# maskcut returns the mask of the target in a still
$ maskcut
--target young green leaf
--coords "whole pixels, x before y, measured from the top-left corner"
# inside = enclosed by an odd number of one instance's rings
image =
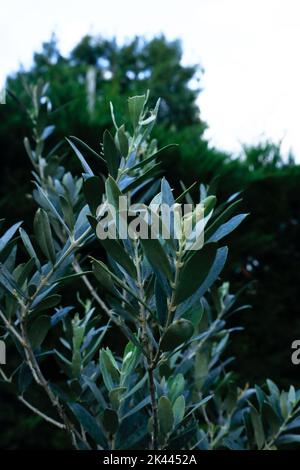
[[[226,222],[234,212],[237,207],[241,202],[241,199],[238,200],[233,202],[210,223],[209,223],[207,228],[205,232],[205,241],[209,240],[210,238],[222,224]]]
[[[161,148],[155,152],[151,155],[147,157],[130,167],[130,171],[137,170],[135,169],[140,169],[147,165],[158,158],[159,157],[161,157],[161,155],[172,148],[177,147],[177,145],[175,144],[169,144]]]
[[[94,174],[92,170],[86,161],[82,154],[76,146],[72,141],[66,138],[67,141],[70,145],[74,151],[76,155],[80,161],[85,173],[89,174],[91,176],[95,175]]]
[[[105,161],[99,153],[98,153],[87,144],[83,141],[77,137],[75,136],[70,136],[70,138],[74,140],[78,143],[93,155],[95,158],[100,160],[101,162],[105,164],[106,163]]]
[[[134,129],[138,126],[146,101],[146,95],[137,95],[139,96],[129,97],[128,100],[128,105],[130,118]]]
[[[92,176],[85,179],[83,183],[83,190],[86,201],[90,208],[93,215],[95,215],[98,207],[101,205],[104,191],[104,185],[102,179],[97,176]]]
[[[21,238],[23,242],[24,246],[28,253],[30,257],[34,259],[37,267],[39,271],[41,269],[41,265],[36,253],[34,249],[30,239],[28,235],[24,229],[20,228],[19,231]]]
[[[233,217],[227,222],[221,225],[212,235],[208,240],[208,242],[217,242],[229,234],[239,226],[240,224],[249,214],[240,214]]]
[[[73,208],[68,199],[66,198],[62,195],[60,195],[59,200],[60,198],[61,210],[62,210],[65,221],[69,229],[72,230],[74,227],[75,222],[74,217]]]
[[[114,284],[111,277],[103,267],[102,263],[99,262],[95,260],[93,260],[92,265],[93,272],[96,278],[99,282],[108,292],[115,293],[116,291]]]
[[[131,259],[119,241],[112,239],[106,238],[108,239],[100,240],[101,244],[110,256],[121,266],[125,269],[131,277],[136,278],[136,268]]]
[[[109,348],[105,349],[101,349],[100,354],[100,369],[102,374],[103,380],[108,391],[110,392],[119,384],[120,378],[120,373],[118,367],[114,358]]]
[[[207,244],[201,249],[196,251],[185,264],[179,274],[178,283],[175,294],[175,305],[179,304],[192,295],[205,280],[212,266],[216,256],[217,250],[217,244]]]
[[[120,153],[117,147],[116,146],[113,138],[108,130],[105,130],[103,137],[103,145],[104,157],[107,163],[108,168],[110,175],[114,178],[116,178],[118,174],[118,171],[120,159]]]
[[[45,339],[49,330],[51,326],[51,318],[48,316],[43,315],[41,316],[40,316],[30,325],[28,333],[29,338],[32,349],[34,350],[40,347]]]
[[[48,309],[55,307],[61,300],[61,295],[57,294],[53,294],[45,298],[39,302],[35,300],[32,304],[31,309],[35,311],[35,312],[39,312]],[[38,300],[38,299],[39,298],[35,299]]]
[[[159,397],[158,406],[158,417],[160,429],[161,433],[165,436],[172,430],[174,422],[174,417],[171,403],[168,397],[164,396]]]
[[[214,209],[217,200],[215,196],[209,196],[203,201],[204,209],[204,215],[205,217]]]
[[[122,193],[119,188],[116,182],[112,176],[109,176],[106,181],[105,184],[105,188],[107,200],[108,203],[114,207],[117,212],[119,209],[119,199],[122,195]]]
[[[261,418],[261,417],[257,411],[252,405],[251,407],[250,414],[254,432],[255,438],[256,443],[259,450],[264,446],[265,440],[265,435],[263,425]]]
[[[184,417],[185,411],[185,399],[183,395],[179,395],[181,396],[178,396],[174,403],[172,408],[174,417],[174,427],[176,427],[180,424]]]
[[[43,209],[39,208],[36,213],[34,220],[34,230],[37,241],[42,251],[47,258],[54,264],[55,264],[56,257],[55,252],[52,234],[49,219],[47,213]]]
[[[22,223],[23,222],[19,222],[15,224],[6,231],[2,237],[0,237],[0,252],[4,249],[7,244],[12,238]]]
[[[108,447],[106,439],[104,435],[95,418],[81,405],[77,403],[69,403],[69,406],[72,411],[85,431],[92,437],[96,443],[100,445],[105,449]]]
[[[127,389],[125,388],[127,387],[117,387],[115,388],[109,392],[109,400],[113,409],[118,410],[118,409],[120,406],[120,402],[123,396]]]
[[[141,245],[144,252],[147,258],[149,263],[156,269],[161,272],[171,281],[173,276],[171,266],[167,256],[159,240],[157,239],[152,239],[141,239]]]
[[[128,138],[127,137],[125,131],[125,126],[123,125],[118,129],[117,134],[117,140],[119,149],[122,156],[126,158],[128,154],[129,148]]]

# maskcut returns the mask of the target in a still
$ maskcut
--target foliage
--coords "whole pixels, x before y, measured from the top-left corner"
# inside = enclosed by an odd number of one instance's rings
[[[40,82],[28,89],[33,103],[30,113],[33,125],[33,139],[25,139],[25,148],[33,167],[34,185],[33,198],[38,207],[33,222],[33,234],[28,235],[19,222],[2,232],[0,240],[0,306],[0,314],[5,342],[10,340],[21,356],[15,370],[1,369],[1,377],[17,394],[21,402],[45,421],[68,434],[70,441],[77,449],[134,449],[141,448],[186,449],[274,449],[299,442],[300,394],[292,385],[287,392],[281,392],[271,380],[261,388],[238,388],[229,369],[231,358],[223,359],[224,351],[235,328],[228,327],[225,319],[242,308],[236,305],[237,297],[229,293],[229,283],[220,283],[219,277],[227,258],[227,247],[221,243],[247,215],[235,213],[239,202],[236,195],[217,207],[211,188],[200,185],[198,195],[205,218],[198,219],[196,211],[176,221],[183,234],[180,238],[143,240],[139,238],[98,241],[94,234],[100,214],[96,209],[100,203],[115,205],[119,195],[126,194],[134,202],[142,202],[147,213],[153,213],[153,204],[158,201],[169,205],[191,196],[188,190],[176,196],[165,178],[158,178],[161,154],[169,149],[158,149],[150,134],[157,118],[159,102],[152,108],[147,107],[148,95],[133,96],[128,102],[130,127],[121,125],[112,112],[115,129],[113,134],[105,132],[100,153],[73,136],[67,140],[84,170],[80,178],[65,170],[57,148],[49,150],[47,141],[54,129],[46,120],[51,108],[46,86]],[[204,246],[194,251],[188,249],[187,217],[194,217],[204,233]],[[33,401],[37,390],[46,395],[50,403],[46,411],[38,409]],[[59,378],[49,380],[43,363],[49,358],[55,362]],[[76,297],[76,282],[84,282],[89,294],[87,298]],[[114,341],[110,348],[104,343],[115,338],[118,329],[126,340],[124,348]],[[73,305],[67,305],[64,300],[65,286],[73,295]],[[106,254],[105,260],[100,259],[98,246],[102,244]]]

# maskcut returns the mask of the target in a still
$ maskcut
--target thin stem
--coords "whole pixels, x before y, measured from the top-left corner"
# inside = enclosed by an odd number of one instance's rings
[[[282,432],[284,432],[286,426],[291,418],[293,417],[294,413],[292,412],[291,414],[290,412],[283,422],[278,430],[278,431],[269,442],[267,442],[262,450],[270,450],[270,449],[278,438]]]
[[[82,279],[87,288],[94,299],[109,318],[123,333],[129,341],[131,341],[130,334],[125,330],[128,330],[125,325],[118,320],[114,314],[113,310],[108,308],[106,304],[100,297],[96,291],[86,275],[82,275]],[[76,259],[73,262],[73,266],[74,270],[78,273],[82,273],[82,269],[79,263]],[[147,356],[147,352],[142,349],[143,353]]]
[[[105,302],[102,300],[93,286],[86,275],[82,275],[82,279],[89,291],[92,296],[101,308],[112,321],[116,322],[116,320],[113,315],[111,309],[109,309]],[[73,267],[76,272],[76,273],[80,274],[83,272],[79,263],[78,260],[75,259],[72,264],[73,264]]]
[[[77,447],[76,442],[75,435],[78,434],[72,423],[70,421],[58,399],[52,391],[47,382],[41,370],[37,360],[31,347],[27,332],[26,325],[26,307],[24,307],[24,311],[22,313],[20,322],[22,334],[24,341],[24,350],[27,363],[33,375],[35,382],[44,389],[50,401],[58,413],[65,426],[66,430],[69,434],[74,447]]]
[[[4,323],[7,329],[12,333],[22,346],[24,346],[24,343],[23,339],[16,329],[14,327],[7,319],[3,312],[0,309],[0,316]]]
[[[153,423],[152,444],[152,449],[157,451],[158,447],[158,422],[157,401],[155,388],[154,377],[154,371],[153,367],[148,367],[149,388],[151,403],[152,413]]]
[[[141,270],[141,259],[139,255],[138,248],[138,243],[139,242],[135,241],[134,248],[136,269],[137,273],[137,280],[136,284],[138,289],[140,298],[142,301],[140,303],[140,321],[142,338],[142,342],[147,352],[147,356],[145,359],[148,376],[149,384],[149,390],[151,402],[152,415],[153,423],[153,430],[151,438],[151,445],[153,450],[158,449],[158,425],[157,402],[154,378],[154,372],[155,366],[152,359],[152,349],[147,333],[147,317],[146,312],[144,306],[145,302],[145,298],[144,285]]]
[[[31,404],[21,396],[18,397],[18,398],[20,402],[21,402],[28,408],[36,414],[42,418],[46,421],[52,424],[60,429],[66,429],[66,428],[65,424],[59,422],[53,419],[41,411]]]
[[[71,243],[69,247],[61,257],[54,265],[47,275],[42,279],[34,294],[30,300],[30,304],[34,300],[39,292],[40,292],[41,288],[45,286],[51,277],[54,273],[60,266],[66,258],[72,254],[79,246],[90,233],[91,233],[92,229],[90,226],[79,238]]]
[[[182,262],[183,248],[184,247],[180,246],[179,250],[176,254],[175,269],[175,274],[174,281],[172,287],[172,292],[171,297],[168,303],[168,311],[166,325],[166,329],[171,324],[172,318],[174,312],[176,308],[175,301],[176,290],[178,286],[179,277],[181,266],[182,268]]]
[[[10,377],[7,376],[1,367],[0,368],[0,374],[5,382],[11,383],[11,381],[12,381]]]
[[[172,285],[172,292],[171,297],[168,302],[168,307],[166,324],[164,328],[165,332],[170,325],[173,317],[173,314],[176,309],[175,300],[176,290],[178,285],[180,270],[182,266],[183,246],[179,246],[179,250],[176,254],[175,268],[175,272],[174,281]],[[163,335],[162,335],[159,342],[159,346],[157,352],[153,361],[154,366],[156,366],[159,360],[160,356],[160,348],[161,342]]]

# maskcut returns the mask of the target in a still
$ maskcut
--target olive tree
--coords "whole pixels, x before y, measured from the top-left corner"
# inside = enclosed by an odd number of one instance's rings
[[[153,110],[147,108],[148,94],[129,98],[128,107],[131,129],[117,122],[111,105],[115,133],[105,132],[99,149],[93,149],[76,137],[67,138],[70,149],[82,166],[82,175],[73,175],[62,165],[66,155],[60,153],[60,147],[49,149],[47,139],[55,131],[50,121],[51,104],[47,96],[47,85],[41,83],[27,88],[33,103],[28,111],[33,127],[32,137],[25,140],[25,148],[33,167],[34,188],[32,195],[37,205],[30,236],[20,222],[3,231],[0,240],[0,315],[3,340],[18,352],[19,362],[12,371],[10,363],[1,367],[1,380],[9,383],[21,402],[51,426],[64,430],[76,449],[275,449],[300,440],[300,393],[291,386],[288,392],[282,391],[269,379],[263,387],[237,387],[230,366],[231,360],[224,352],[234,328],[228,327],[226,321],[229,316],[245,307],[236,304],[238,296],[231,293],[229,284],[219,279],[229,250],[222,240],[241,223],[247,214],[237,214],[240,200],[236,194],[220,205],[208,186],[200,185],[196,205],[190,196],[191,188],[184,188],[182,194],[175,194],[165,178],[160,177],[160,162],[168,147],[158,149],[156,140],[151,140],[151,131],[156,122],[159,101]],[[166,211],[156,211],[156,206],[169,208],[170,229],[168,238],[157,232],[151,237],[141,236],[142,228],[148,230],[154,220],[164,228]],[[49,357],[55,362],[59,379],[48,378],[44,362]],[[36,392],[46,394],[49,409],[39,409]],[[133,237],[122,237],[120,231],[134,223]],[[130,210],[121,212],[119,201],[123,196],[130,204]],[[180,208],[184,201],[190,206],[186,214],[172,208]],[[77,293],[79,283],[83,283],[85,295]],[[114,228],[115,237],[104,235]],[[72,306],[66,301],[72,293]],[[103,214],[112,215],[109,223]]]

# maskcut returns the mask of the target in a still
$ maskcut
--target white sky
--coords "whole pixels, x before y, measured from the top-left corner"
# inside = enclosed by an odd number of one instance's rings
[[[285,150],[292,148],[300,162],[300,124],[299,120],[300,92],[300,0],[122,0],[52,0],[47,2],[40,0],[9,0],[2,3],[0,17],[0,83],[8,73],[17,70],[20,64],[30,65],[33,51],[38,50],[42,42],[49,39],[52,32],[56,32],[62,52],[67,53],[86,32],[111,36],[115,35],[121,40],[137,34],[150,37],[162,31],[169,39],[180,38],[183,42],[185,63],[201,63],[205,70],[202,84],[204,89],[199,99],[203,119],[207,121],[210,127],[207,135],[214,144],[224,149],[236,152],[240,150],[240,143],[252,143],[264,136],[278,140],[284,138],[283,145]]]

